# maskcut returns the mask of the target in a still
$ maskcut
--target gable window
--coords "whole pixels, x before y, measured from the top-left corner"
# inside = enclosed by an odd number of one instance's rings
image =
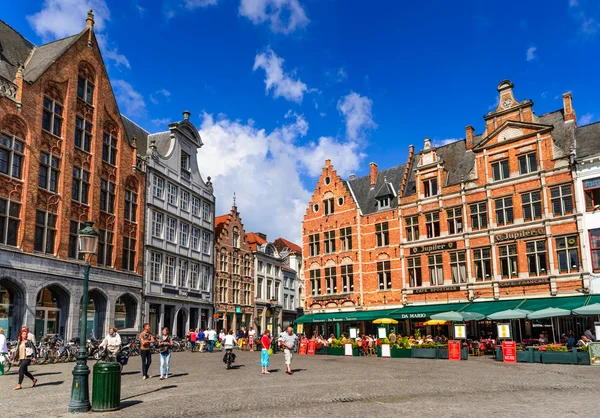
[[[378,199],[378,208],[380,209],[389,208],[390,206],[390,198],[388,197],[385,197]]]
[[[447,211],[448,233],[451,234],[457,234],[463,232],[463,225],[462,210],[461,206],[456,208],[448,209]]]
[[[151,251],[150,256],[150,280],[154,282],[160,282],[162,273],[162,254],[157,252]]]
[[[506,197],[506,198],[495,199],[496,216],[497,224],[499,226],[513,223],[514,219],[513,206],[512,197]]]
[[[228,255],[226,251],[224,250],[223,250],[220,255],[220,271],[225,272],[227,272],[228,268]]]
[[[91,148],[92,132],[92,123],[79,116],[77,116],[76,118],[75,139],[75,147],[83,150],[89,153]]]
[[[22,173],[22,168],[24,156],[24,143],[16,137],[2,132],[0,147],[0,172],[10,177],[21,179]]]
[[[487,248],[473,249],[475,272],[476,281],[491,280],[493,274],[491,266],[491,251],[489,247]]]
[[[211,241],[211,235],[207,232],[203,231],[202,234],[202,253],[206,255],[210,255]]]
[[[484,229],[487,227],[487,207],[485,202],[481,203],[470,205],[471,219],[471,226],[473,230]]]
[[[346,228],[342,228],[339,230],[340,236],[340,250],[343,251],[348,251],[352,250],[352,232],[351,227],[344,227]]]
[[[189,192],[182,190],[181,189],[180,198],[180,208],[185,211],[189,211],[189,202],[190,196]]]
[[[91,81],[84,77],[79,76],[78,81],[77,94],[78,98],[79,98],[92,105],[93,99],[94,85]]]
[[[537,166],[536,153],[530,153],[528,154],[519,156],[518,159],[519,167],[519,171],[521,175],[537,171]]]
[[[378,276],[379,290],[387,290],[391,289],[392,285],[391,280],[390,261],[382,261],[377,263],[377,270]]]
[[[565,215],[573,213],[573,208],[571,186],[569,185],[562,185],[564,186],[551,187],[551,200],[553,211],[554,216],[558,216]]]
[[[46,211],[36,210],[36,223],[34,245],[34,250],[40,252],[47,254],[54,254],[54,249],[56,230],[56,215]]]
[[[0,198],[0,244],[15,246],[17,245],[17,239],[20,222],[20,214],[21,204],[16,202]]]
[[[244,276],[250,277],[251,275],[251,265],[250,260],[248,256],[246,256],[244,260]]]
[[[175,218],[167,217],[166,234],[166,240],[170,242],[175,242],[176,240],[177,221]]]
[[[579,271],[578,246],[577,235],[555,238],[558,258],[558,268],[560,273],[567,273],[575,271],[575,272]]]
[[[206,221],[210,222],[211,220],[211,208],[209,203],[207,202],[203,202],[202,206],[203,216],[203,220]]]
[[[542,218],[541,191],[535,191],[537,192],[523,193],[521,196],[523,208],[523,215],[525,221],[530,221]]]
[[[158,176],[154,175],[153,178],[153,196],[157,198],[162,199],[164,198],[164,189],[165,183],[164,179]]]
[[[178,193],[178,189],[177,186],[172,183],[168,182],[167,185],[167,199],[168,203],[172,205],[177,206]]]
[[[101,212],[102,211],[110,214],[114,214],[115,190],[116,184],[105,179],[101,179],[100,207]]]
[[[124,215],[124,219],[132,222],[136,222],[137,206],[137,194],[133,191],[129,190],[125,190],[125,200]]]
[[[407,241],[411,241],[418,240],[419,238],[419,225],[418,216],[411,216],[413,217],[409,217],[405,218],[405,228],[407,239]]]
[[[409,287],[421,287],[422,285],[421,261],[420,257],[416,257],[412,258],[408,258]]]
[[[438,193],[438,189],[437,180],[436,178],[433,178],[425,180],[423,182],[424,197],[428,197],[437,195]]]
[[[180,166],[182,171],[187,172],[191,171],[190,170],[190,155],[183,151],[181,151],[181,158],[180,162],[181,164]]]
[[[335,251],[335,231],[327,231],[325,232],[324,233],[324,252],[325,254],[334,253]]]
[[[498,161],[491,164],[492,168],[493,178],[494,181],[497,181],[509,178],[509,170],[508,159]]]
[[[233,252],[232,257],[232,273],[235,275],[239,275],[240,273],[240,264],[239,253],[237,252]]]
[[[114,246],[113,241],[113,233],[112,231],[100,229],[99,234],[97,254],[97,265],[107,267],[112,267],[113,251]]]
[[[314,269],[316,270],[310,270],[310,274],[311,294],[312,296],[319,295],[321,291],[320,274],[320,270],[318,269]]]
[[[83,260],[85,255],[79,253],[79,230],[83,227],[83,223],[76,221],[71,220],[70,223],[69,237],[68,258]]]
[[[500,263],[501,271],[502,278],[513,278],[518,277],[518,264],[517,251],[516,244],[505,245],[499,246]]]
[[[425,223],[427,234],[427,238],[438,237],[440,236],[439,212],[430,212],[425,215]]]
[[[466,269],[465,252],[461,251],[457,252],[450,253],[450,261],[452,276],[452,283],[456,284],[461,283],[467,283]]]
[[[324,200],[323,205],[324,203],[324,212],[325,216],[327,216],[334,213],[334,199],[332,198],[330,199],[328,199]]]
[[[583,185],[585,196],[585,203],[587,211],[592,211],[600,209],[600,177],[592,179],[583,181]]]
[[[342,286],[342,291],[346,293],[354,291],[353,276],[353,265],[342,265],[340,269],[341,269]]]
[[[430,281],[430,285],[444,285],[443,271],[442,254],[432,255],[428,256],[428,262]]]
[[[159,212],[153,211],[152,212],[152,235],[153,237],[162,238],[163,232],[163,214]]]
[[[135,238],[125,237],[123,239],[122,262],[122,269],[128,271],[135,271],[136,242]]]
[[[312,234],[314,235],[309,235],[309,251],[310,257],[318,256],[320,253],[320,247],[319,238],[320,240],[319,234]]]
[[[240,246],[239,237],[240,239],[239,232],[239,231],[237,227],[234,227],[233,229],[232,240],[232,244],[234,248],[239,248]]]
[[[389,245],[389,239],[388,222],[383,222],[375,225],[376,227],[376,243],[378,247],[387,246]]]
[[[104,132],[103,137],[102,156],[102,160],[114,166],[116,165],[117,151],[117,138],[110,133]]]
[[[63,119],[63,106],[54,100],[44,96],[43,107],[42,128],[46,131],[51,133],[56,136],[60,137],[61,135]]]
[[[40,154],[40,167],[38,175],[38,186],[43,189],[56,193],[58,188],[60,159],[54,155],[42,152]]]
[[[526,243],[526,251],[528,263],[529,275],[532,276],[536,276],[545,275],[547,271],[546,243],[545,240],[541,240],[537,241],[530,241]]]
[[[192,210],[192,215],[199,217],[200,215],[200,210],[201,204],[200,199],[194,196],[192,196],[192,204],[191,202]]]
[[[73,168],[72,193],[72,200],[85,204],[88,204],[88,199],[89,189],[90,185],[89,180],[90,173],[81,167],[75,166]]]
[[[336,268],[334,267],[326,267],[324,270],[325,275],[326,289],[326,294],[332,294],[337,293],[336,272]]]

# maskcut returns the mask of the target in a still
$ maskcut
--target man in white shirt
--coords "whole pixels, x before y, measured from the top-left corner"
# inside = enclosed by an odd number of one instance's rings
[[[121,346],[121,338],[117,331],[115,327],[110,327],[109,332],[104,339],[100,345],[102,347],[106,347],[109,354],[109,358],[111,357],[115,358],[119,351]]]
[[[206,337],[208,345],[208,350],[211,354],[213,352],[214,342],[215,344],[216,333],[214,329],[212,328],[211,328],[205,333],[206,335]]]
[[[233,330],[230,329],[227,335],[222,338],[221,343],[225,352],[223,360],[226,364],[227,360],[227,356],[230,355],[232,356],[231,362],[233,363],[235,360],[235,356],[232,351],[237,344],[237,340],[233,334]]]
[[[282,335],[281,339],[284,349],[286,369],[286,374],[292,375],[293,373],[291,369],[291,363],[293,355],[292,353],[298,338],[293,332],[293,329],[290,325]]]

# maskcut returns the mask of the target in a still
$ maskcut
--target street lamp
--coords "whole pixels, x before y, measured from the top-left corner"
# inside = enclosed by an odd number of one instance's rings
[[[96,253],[99,233],[93,229],[93,222],[87,220],[83,229],[79,231],[78,242],[79,240],[79,253],[85,256],[82,304],[82,309],[80,321],[79,340],[80,344],[77,356],[77,362],[72,373],[73,377],[71,396],[68,409],[70,413],[88,412],[90,410],[89,391],[89,369],[87,365],[87,308],[88,302],[89,258],[84,255],[90,255]]]
[[[272,325],[273,331],[273,352],[277,354],[278,342],[278,338],[276,335],[276,321],[275,312],[276,308],[275,307],[277,303],[277,299],[273,296],[270,300],[271,306]]]

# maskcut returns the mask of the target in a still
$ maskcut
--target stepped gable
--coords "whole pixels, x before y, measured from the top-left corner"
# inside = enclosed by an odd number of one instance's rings
[[[394,191],[394,196],[390,202],[390,208],[385,210],[393,209],[398,207],[398,201],[397,190],[399,190],[402,180],[405,164],[379,171],[378,170],[375,186],[371,189],[370,182],[370,175],[362,176],[354,179],[347,182],[352,192],[363,215],[374,213],[378,211],[376,196],[381,188],[385,186],[385,182],[389,183]]]

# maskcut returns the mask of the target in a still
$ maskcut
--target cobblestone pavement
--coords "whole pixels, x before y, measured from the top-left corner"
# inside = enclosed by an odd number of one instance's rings
[[[238,353],[235,370],[225,370],[221,353],[174,353],[172,357],[171,378],[161,381],[158,377],[159,355],[153,355],[150,380],[141,380],[139,357],[132,358],[123,371],[122,388],[122,409],[118,412],[91,415],[99,417],[222,417],[345,416],[471,417],[485,417],[600,416],[597,404],[600,368],[585,366],[498,363],[487,357],[471,358],[467,361],[451,362],[446,360],[359,358],[324,356],[295,356],[293,362],[294,376],[286,375],[282,353],[271,356],[270,376],[260,374],[260,353]],[[12,391],[18,378],[15,369],[0,378],[0,414],[4,417],[28,416],[65,417],[69,399],[74,363],[34,366],[30,369],[39,380],[37,387],[32,389],[27,379],[21,391]]]

